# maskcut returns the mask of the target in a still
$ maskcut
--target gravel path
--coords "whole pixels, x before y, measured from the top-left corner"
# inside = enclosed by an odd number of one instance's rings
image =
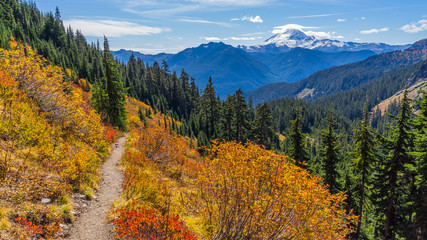
[[[96,194],[96,198],[88,203],[88,207],[82,213],[69,232],[70,235],[68,239],[75,240],[103,240],[112,239],[113,235],[111,232],[113,225],[106,222],[107,215],[114,200],[119,198],[121,194],[121,184],[123,180],[123,175],[117,167],[125,148],[126,137],[121,137],[113,146],[113,150],[110,156],[102,167],[102,178],[99,190]]]

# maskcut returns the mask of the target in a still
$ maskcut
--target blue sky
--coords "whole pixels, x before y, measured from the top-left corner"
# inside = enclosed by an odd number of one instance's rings
[[[257,45],[285,27],[280,26],[296,26],[304,31],[308,31],[320,37],[336,39],[342,41],[369,42],[382,42],[392,44],[408,44],[427,37],[427,0],[421,0],[251,0],[99,0],[34,0],[41,12],[54,11],[57,5],[66,26],[70,25],[75,29],[80,29],[89,41],[103,40],[103,33],[109,38],[111,49],[115,50],[120,48],[135,50],[144,53],[157,53],[162,52],[175,53],[189,47],[194,47],[210,41],[220,41],[234,46],[241,45]]]

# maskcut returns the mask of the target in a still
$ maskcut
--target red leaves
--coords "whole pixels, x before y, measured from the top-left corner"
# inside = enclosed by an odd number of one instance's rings
[[[105,138],[109,143],[113,143],[116,142],[117,138],[117,136],[115,130],[110,126],[106,127],[105,126],[106,130],[107,133]]]
[[[42,228],[42,226],[38,226],[33,224],[31,221],[27,220],[27,218],[18,216],[15,220],[15,222],[21,225],[29,236],[31,236],[31,238],[35,238],[43,233]]]
[[[50,239],[51,238],[55,236],[58,232],[62,230],[60,226],[59,227],[59,222],[55,222],[43,225],[37,225],[32,222],[25,217],[18,216],[14,221],[22,226],[25,231],[31,238],[32,239],[38,239],[41,237]]]
[[[119,216],[113,223],[116,225],[116,238],[121,239],[123,238],[128,239],[156,239],[154,240],[166,239],[187,240],[196,239],[195,235],[185,226],[183,222],[179,220],[179,216],[172,216],[162,215],[159,211],[142,207],[137,207],[133,210],[125,209],[119,209],[114,212],[119,214]]]

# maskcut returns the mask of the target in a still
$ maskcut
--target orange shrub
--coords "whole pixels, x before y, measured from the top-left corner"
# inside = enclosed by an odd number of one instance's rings
[[[356,218],[352,215],[348,215],[341,208],[346,197],[342,194],[331,195],[318,177],[310,175],[307,171],[296,166],[288,161],[287,157],[278,154],[251,143],[244,145],[234,142],[225,142],[227,143],[214,144],[204,164],[200,166],[199,171],[198,187],[204,202],[205,216],[213,228],[212,235],[214,239],[246,239],[249,235],[251,239],[323,239],[345,239],[352,230],[349,226]]]
[[[195,235],[186,227],[182,221],[180,221],[178,216],[166,216],[155,210],[142,207],[136,207],[133,209],[119,209],[115,212],[119,214],[119,217],[113,222],[116,227],[116,238],[121,239],[130,239],[141,240],[145,239],[156,240],[161,240],[165,239],[172,240],[189,240],[196,239]]]

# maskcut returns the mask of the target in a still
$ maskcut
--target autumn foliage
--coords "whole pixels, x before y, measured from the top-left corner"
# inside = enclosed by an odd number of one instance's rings
[[[203,202],[204,215],[213,226],[212,239],[345,239],[351,231],[349,224],[354,220],[354,216],[348,215],[340,208],[346,197],[342,194],[331,195],[321,183],[320,178],[311,175],[305,170],[296,166],[286,157],[264,149],[257,145],[250,143],[244,145],[234,142],[216,143],[209,151],[209,155],[201,166],[198,181],[198,186]]]
[[[116,231],[118,238],[123,239],[147,239],[160,240],[164,239],[177,240],[187,240],[196,239],[195,235],[185,226],[183,222],[179,220],[179,216],[167,216],[154,209],[149,209],[142,207],[136,207],[133,209],[120,209],[116,211],[120,217],[113,222],[117,226]]]
[[[343,210],[345,195],[341,193],[332,195],[322,183],[320,178],[312,175],[306,170],[296,166],[290,159],[252,143],[243,144],[234,142],[215,142],[204,158],[200,157],[195,150],[190,148],[189,140],[178,135],[169,128],[168,117],[156,114],[148,126],[143,125],[137,116],[137,109],[146,107],[133,99],[129,99],[127,107],[131,129],[131,136],[123,160],[125,179],[123,183],[122,204],[114,211],[117,237],[127,239],[158,239],[185,239],[201,238],[208,239],[346,239],[352,231],[351,225],[357,218]],[[168,227],[172,225],[181,226],[184,230],[173,236],[165,236],[166,222]],[[188,230],[190,235],[180,235]]]
[[[70,212],[71,206],[65,200],[72,190],[84,193],[93,191],[97,186],[99,175],[99,168],[104,158],[108,155],[109,145],[106,138],[107,133],[99,115],[90,107],[85,99],[85,94],[82,89],[64,81],[64,75],[61,68],[52,66],[43,58],[36,54],[34,50],[27,46],[21,45],[12,40],[9,50],[0,49],[0,202],[2,206],[13,208],[16,216],[24,216],[13,222],[32,231],[26,231],[28,236],[38,235],[42,238],[52,238],[60,232],[59,221],[71,221]],[[46,205],[40,204],[41,198],[49,198],[52,203]],[[19,234],[5,237],[9,239],[20,239]],[[37,213],[31,215],[35,208],[41,208]],[[43,232],[39,234],[35,226],[39,226]],[[107,136],[110,141],[115,139],[115,132],[113,136]],[[0,231],[0,238],[4,237]]]

